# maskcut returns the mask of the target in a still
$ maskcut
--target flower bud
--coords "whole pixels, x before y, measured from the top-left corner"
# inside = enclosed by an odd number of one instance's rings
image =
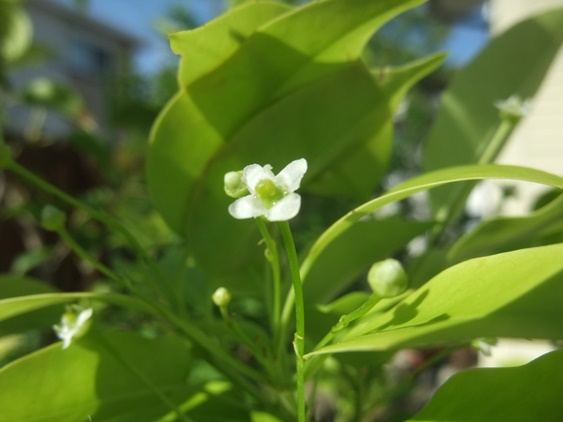
[[[224,179],[224,189],[226,194],[230,197],[237,199],[249,194],[248,188],[242,179],[243,171],[233,171],[225,174]]]
[[[407,289],[408,283],[407,276],[401,264],[397,260],[391,259],[387,259],[373,264],[368,273],[368,282],[374,293],[382,298],[388,298],[396,296],[402,293]]]
[[[215,305],[221,308],[227,307],[231,300],[231,295],[229,291],[225,288],[224,287],[220,287],[213,293],[212,298],[213,301]]]
[[[43,228],[49,231],[58,231],[63,228],[66,220],[66,214],[54,206],[48,205],[44,207],[41,216],[41,224]]]

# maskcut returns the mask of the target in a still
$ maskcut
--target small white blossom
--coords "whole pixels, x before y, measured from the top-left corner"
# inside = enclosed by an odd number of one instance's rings
[[[60,324],[53,327],[57,335],[63,342],[62,348],[65,349],[71,344],[73,338],[78,337],[86,332],[90,324],[90,319],[93,313],[92,308],[82,309],[84,310],[74,307],[69,307],[62,317]]]
[[[499,111],[502,118],[506,118],[519,120],[523,117],[527,116],[530,112],[531,108],[531,103],[529,99],[523,100],[517,95],[513,95],[508,98],[504,100],[495,102],[495,105]]]
[[[250,195],[239,198],[227,208],[232,216],[237,219],[255,218],[262,216],[271,221],[284,221],[292,218],[300,211],[301,197],[294,192],[299,188],[301,181],[307,169],[307,163],[305,159],[299,159],[290,163],[278,174],[274,176],[271,165],[262,166],[255,164],[249,165],[243,169],[241,180],[248,190]]]

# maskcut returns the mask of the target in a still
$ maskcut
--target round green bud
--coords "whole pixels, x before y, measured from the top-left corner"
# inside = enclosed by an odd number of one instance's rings
[[[373,264],[368,273],[368,282],[374,293],[382,298],[388,298],[398,296],[406,290],[408,285],[408,278],[402,266],[399,261],[392,259],[387,259]]]
[[[66,214],[54,206],[48,205],[44,207],[41,216],[41,224],[43,228],[49,231],[58,231],[63,228],[66,220]]]
[[[215,305],[221,308],[226,307],[227,307],[230,302],[232,297],[231,296],[230,292],[225,288],[224,287],[220,287],[213,293],[212,298],[213,301]]]
[[[233,171],[225,174],[224,179],[224,189],[226,194],[230,197],[237,199],[246,195],[250,193],[249,192],[246,185],[242,180],[243,171]]]
[[[6,144],[0,139],[0,169],[5,167],[11,162],[12,158],[12,152],[9,146]]]

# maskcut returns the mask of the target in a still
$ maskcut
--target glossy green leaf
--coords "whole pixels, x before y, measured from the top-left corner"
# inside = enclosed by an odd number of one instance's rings
[[[179,338],[170,336],[151,341],[130,333],[108,333],[103,335],[90,335],[72,343],[70,347],[63,350],[60,343],[47,347],[7,365],[0,370],[0,405],[3,419],[7,421],[30,422],[34,421],[51,422],[71,422],[92,420],[99,422],[153,421],[171,410],[155,393],[156,388],[172,402],[180,403],[190,396],[186,380],[189,370],[190,358],[185,343]],[[30,405],[30,392],[33,397],[33,405]]]
[[[437,391],[432,399],[416,416],[408,420],[414,422],[436,422],[449,421],[453,422],[472,421],[517,422],[539,421],[546,422],[559,422],[563,413],[563,402],[560,395],[563,390],[563,351],[559,350],[540,357],[524,366],[508,368],[484,368],[468,370],[454,375]]]
[[[479,337],[513,337],[563,339],[563,313],[560,300],[563,295],[563,244],[521,250],[470,260],[449,268],[439,274],[384,315],[369,315],[362,319],[340,338],[340,342],[322,349],[317,353],[329,353],[353,351],[382,350],[431,345],[454,341],[468,340]]]
[[[494,178],[514,179],[543,184],[563,189],[563,178],[556,175],[533,169],[515,166],[487,165],[479,165],[475,166],[460,166],[434,171],[411,179],[397,186],[385,194],[354,209],[338,220],[321,235],[311,249],[303,263],[301,269],[304,279],[321,253],[337,238],[352,227],[357,222],[385,205],[404,199],[418,192],[435,188],[449,183]]]
[[[459,72],[447,92],[443,94],[441,106],[435,123],[426,141],[423,160],[423,168],[428,171],[450,166],[470,164],[478,162],[500,121],[498,111],[494,103],[514,95],[524,98],[533,97],[540,85],[553,60],[563,43],[563,9],[559,8],[523,21],[492,40],[473,62]],[[453,196],[458,194],[461,189],[459,185],[433,191],[430,196],[433,209],[436,214],[449,207]]]
[[[469,258],[502,252],[520,247],[533,246],[533,243],[543,231],[548,230],[561,224],[563,213],[563,194],[556,199],[542,208],[523,217],[499,217],[483,222],[470,232],[460,238],[453,246],[448,255],[450,262],[457,262]]]

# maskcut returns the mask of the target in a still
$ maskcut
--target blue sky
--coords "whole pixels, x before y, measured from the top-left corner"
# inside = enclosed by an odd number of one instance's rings
[[[173,60],[165,35],[156,29],[172,6],[177,5],[185,5],[189,7],[194,17],[200,24],[204,23],[220,13],[223,7],[224,0],[89,0],[89,14],[94,18],[112,25],[142,40],[142,46],[136,56],[136,62],[141,73],[150,73],[158,68],[165,60]],[[450,53],[449,62],[453,64],[462,64],[468,61],[480,50],[487,40],[487,34],[482,22],[479,7],[453,27],[449,38],[445,42],[444,49]],[[75,0],[54,0],[71,6]]]

